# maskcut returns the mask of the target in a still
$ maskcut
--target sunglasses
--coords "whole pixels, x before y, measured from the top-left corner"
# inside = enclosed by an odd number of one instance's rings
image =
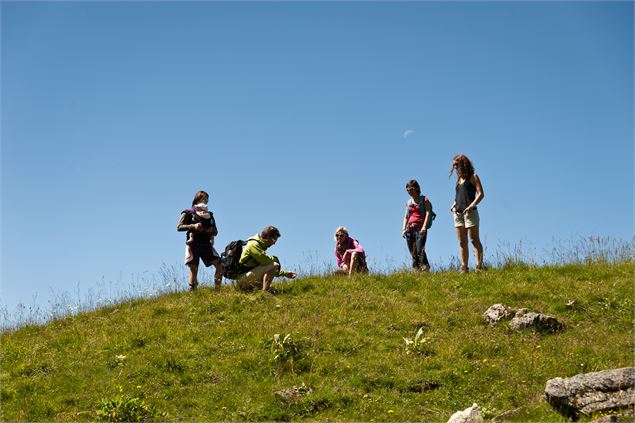
[[[339,233],[334,236],[338,237],[336,238],[345,237],[346,234],[340,233]]]

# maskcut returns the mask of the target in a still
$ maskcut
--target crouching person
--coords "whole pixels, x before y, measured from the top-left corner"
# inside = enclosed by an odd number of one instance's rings
[[[346,228],[341,226],[336,229],[334,237],[336,242],[335,251],[338,267],[336,273],[352,275],[352,273],[368,273],[368,269],[366,261],[366,255],[364,250],[357,240],[350,237]]]
[[[297,273],[282,271],[278,258],[267,254],[266,250],[275,244],[281,235],[278,229],[272,226],[269,226],[263,229],[261,233],[248,239],[246,244],[243,248],[239,263],[245,271],[237,276],[236,281],[238,288],[245,291],[250,291],[258,289],[269,292],[276,292],[271,288],[271,284],[274,277],[281,276],[294,279]]]

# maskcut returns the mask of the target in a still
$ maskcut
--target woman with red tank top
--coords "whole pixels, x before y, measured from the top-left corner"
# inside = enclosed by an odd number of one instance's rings
[[[411,199],[407,202],[402,231],[402,236],[406,239],[409,251],[412,257],[412,267],[416,270],[429,271],[430,267],[426,252],[425,246],[427,238],[427,230],[428,224],[432,218],[430,203],[426,197],[421,195],[420,187],[417,181],[413,179],[406,184],[406,189]]]
[[[481,202],[484,197],[484,191],[480,179],[474,170],[474,168],[469,158],[462,154],[458,154],[453,159],[450,173],[450,177],[456,168],[457,176],[457,180],[455,188],[455,200],[451,207],[451,211],[454,217],[454,222],[460,246],[460,259],[461,263],[460,272],[464,273],[468,272],[468,261],[469,257],[468,242],[468,234],[474,248],[476,263],[476,271],[483,270],[483,248],[481,243],[479,233],[480,219],[476,205]]]

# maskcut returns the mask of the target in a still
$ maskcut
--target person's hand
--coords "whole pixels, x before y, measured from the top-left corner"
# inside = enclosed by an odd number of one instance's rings
[[[405,238],[406,236],[407,231],[406,229],[402,229],[402,238]]]
[[[295,272],[288,272],[286,275],[287,278],[291,279],[295,279],[297,275]]]
[[[471,206],[469,206],[465,208],[463,212],[464,215],[473,210],[473,207]]]
[[[347,271],[348,271],[348,265],[344,263],[343,265],[342,263],[342,270]]]
[[[197,223],[195,224],[194,225],[194,230],[201,231],[203,230],[203,224],[201,223]]]
[[[450,210],[451,212],[455,213],[456,211],[456,207],[457,206],[453,205]]]
[[[420,231],[421,234],[424,235],[427,233],[427,229],[424,227],[422,227],[422,229]]]

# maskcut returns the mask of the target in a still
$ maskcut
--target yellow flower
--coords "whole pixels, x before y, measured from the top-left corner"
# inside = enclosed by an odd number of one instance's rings
[[[488,359],[486,358],[485,357],[482,361],[482,363],[487,363]]]
[[[394,410],[391,409],[386,412],[390,413],[394,413]]]

